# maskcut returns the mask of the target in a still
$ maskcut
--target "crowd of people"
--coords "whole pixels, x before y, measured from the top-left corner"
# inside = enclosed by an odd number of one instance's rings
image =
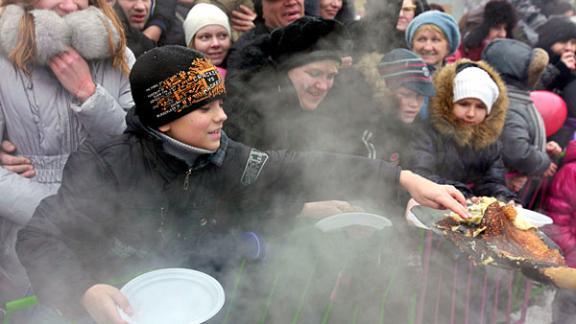
[[[35,294],[40,304],[14,320],[18,323],[125,323],[116,310],[133,311],[113,280],[160,267],[187,267],[204,271],[219,279],[236,263],[247,238],[242,233],[260,233],[264,242],[294,228],[295,218],[315,219],[350,210],[385,210],[403,236],[414,235],[410,222],[403,218],[407,203],[451,210],[467,218],[466,202],[484,196],[547,214],[555,222],[543,229],[561,249],[569,266],[576,266],[576,73],[576,8],[567,0],[488,0],[465,13],[458,21],[438,5],[422,0],[367,0],[362,10],[351,0],[0,0],[0,302]],[[541,89],[561,96],[568,115],[561,128],[552,135],[529,93]],[[553,315],[553,324],[576,322],[576,296],[572,291],[557,290]],[[406,237],[407,250],[414,243]],[[266,230],[273,221],[275,232]]]

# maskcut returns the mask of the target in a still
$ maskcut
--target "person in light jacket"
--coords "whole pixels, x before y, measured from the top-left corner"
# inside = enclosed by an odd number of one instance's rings
[[[56,192],[62,179],[62,171],[70,153],[76,150],[86,138],[122,133],[126,126],[125,121],[126,110],[133,105],[127,75],[134,58],[126,49],[123,33],[115,14],[104,0],[32,0],[7,0],[2,2],[2,10],[0,16],[0,95],[0,140],[10,140],[29,167],[27,174],[19,174],[7,165],[0,169],[0,278],[8,278],[7,282],[15,285],[15,295],[0,292],[1,298],[22,297],[22,286],[26,286],[25,274],[15,258],[14,245],[17,230],[27,222],[42,199]]]

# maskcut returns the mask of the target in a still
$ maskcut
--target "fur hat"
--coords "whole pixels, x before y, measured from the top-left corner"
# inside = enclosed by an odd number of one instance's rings
[[[224,11],[214,5],[206,3],[198,3],[188,13],[183,23],[183,29],[184,27],[186,45],[190,46],[190,44],[197,32],[204,27],[210,25],[218,25],[225,28],[229,35],[231,34],[231,30],[228,17]]]
[[[486,107],[487,113],[489,115],[493,105],[499,97],[499,90],[497,84],[487,72],[481,68],[474,66],[467,67],[463,65],[463,69],[456,73],[453,83],[453,101],[454,103],[467,98],[473,98],[478,99],[483,102]]]
[[[129,79],[133,98],[136,105],[135,112],[145,125],[155,128],[175,120],[212,101],[223,97],[225,93],[223,80],[215,67],[201,53],[185,47],[174,45],[169,45],[152,49],[140,56],[132,68]]]
[[[469,49],[481,46],[484,40],[488,35],[490,31],[490,28],[505,25],[507,36],[507,38],[511,38],[515,27],[517,23],[516,11],[514,7],[505,0],[492,0],[485,5],[481,24],[472,28],[465,34],[463,39],[464,47]]]
[[[566,17],[552,17],[544,24],[538,29],[538,35],[539,33],[538,41],[535,47],[541,48],[547,51],[550,56],[552,57],[551,47],[554,43],[559,42],[565,42],[571,39],[576,39],[576,24]]]
[[[345,56],[350,46],[350,39],[346,28],[340,23],[334,20],[328,20],[315,17],[305,16],[284,27],[276,29],[270,34],[265,46],[268,53],[273,62],[277,65],[279,69],[288,70],[292,68],[316,61],[327,59],[334,60],[340,62],[341,57]]]
[[[436,26],[442,30],[450,46],[450,54],[455,53],[460,44],[460,38],[461,38],[458,25],[452,16],[439,11],[434,10],[422,13],[414,18],[407,27],[405,37],[408,48],[412,48],[412,44],[413,38],[418,29],[423,25],[431,24]]]
[[[410,89],[423,96],[433,96],[435,93],[431,78],[431,74],[425,62],[415,53],[406,49],[394,49],[384,55],[378,66],[379,74],[385,81],[387,86],[392,89],[403,87]]]

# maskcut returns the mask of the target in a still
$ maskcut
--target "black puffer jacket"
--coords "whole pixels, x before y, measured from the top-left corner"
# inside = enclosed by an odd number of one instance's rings
[[[218,271],[237,260],[238,249],[235,232],[245,229],[258,229],[276,206],[283,211],[299,210],[304,199],[316,200],[369,197],[381,199],[386,195],[386,188],[398,183],[399,169],[384,162],[350,156],[309,153],[305,155],[283,151],[263,153],[223,137],[220,148],[217,152],[199,157],[191,169],[182,161],[164,152],[161,138],[140,124],[132,109],[128,119],[129,128],[126,134],[97,144],[87,143],[71,156],[65,168],[63,182],[58,194],[42,201],[30,223],[19,234],[17,249],[19,256],[29,275],[35,292],[40,301],[73,317],[85,314],[80,303],[84,290],[97,283],[111,283],[151,269],[162,267],[190,267],[210,273],[218,278]]]
[[[457,64],[451,64],[438,71],[435,77],[436,96],[431,100],[429,123],[416,135],[413,143],[412,156],[409,169],[438,183],[455,185],[466,197],[477,196],[493,196],[505,201],[516,198],[515,194],[508,189],[505,184],[505,170],[501,155],[502,146],[498,139],[504,124],[507,108],[507,102],[506,87],[496,72],[487,64],[480,61],[478,64],[491,75],[493,79],[497,82],[500,94],[490,113],[480,125],[470,126],[462,126],[453,114],[453,82]]]

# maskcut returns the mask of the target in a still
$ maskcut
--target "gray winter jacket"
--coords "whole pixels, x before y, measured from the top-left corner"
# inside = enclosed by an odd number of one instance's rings
[[[521,91],[510,86],[508,87],[509,101],[509,108],[504,129],[501,138],[504,146],[503,153],[503,159],[505,164],[509,170],[514,170],[526,175],[540,175],[544,173],[550,165],[551,161],[545,150],[546,140],[544,125],[542,118],[536,109],[527,91]]]
[[[55,193],[60,185],[63,169],[70,153],[76,150],[87,137],[111,134],[121,134],[125,128],[125,111],[133,105],[129,84],[128,77],[113,67],[109,61],[100,61],[88,62],[97,87],[95,93],[81,105],[75,102],[70,95],[60,84],[48,67],[42,66],[34,68],[30,77],[15,68],[3,55],[0,60],[0,140],[9,140],[15,144],[19,154],[30,158],[37,175],[30,180],[0,167],[0,261],[0,281],[7,278],[11,285],[22,287],[26,285],[25,277],[14,257],[14,245],[16,234],[19,228],[27,223],[41,200]],[[133,64],[134,58],[130,52],[129,65]]]
[[[30,77],[18,70],[4,57],[0,57],[0,74],[2,78],[0,82],[0,140],[8,139],[16,145],[19,154],[30,158],[37,174],[33,179],[26,179],[0,167],[0,215],[19,224],[26,224],[41,199],[55,192],[61,180],[63,167],[70,153],[76,150],[87,137],[111,134],[121,134],[125,128],[125,112],[133,105],[128,78],[112,66],[109,61],[98,61],[89,63],[94,80],[97,85],[96,92],[80,106],[59,83],[48,67],[36,67]],[[129,66],[133,64],[134,58],[130,53]]]
[[[519,41],[508,39],[499,39],[490,43],[484,50],[482,58],[494,67],[498,71],[508,88],[509,107],[501,138],[504,147],[502,152],[504,164],[508,169],[532,176],[541,175],[549,166],[551,161],[545,150],[546,143],[545,128],[542,118],[531,100],[529,91],[539,79],[548,62],[547,56],[542,49],[533,49],[526,44]]]

